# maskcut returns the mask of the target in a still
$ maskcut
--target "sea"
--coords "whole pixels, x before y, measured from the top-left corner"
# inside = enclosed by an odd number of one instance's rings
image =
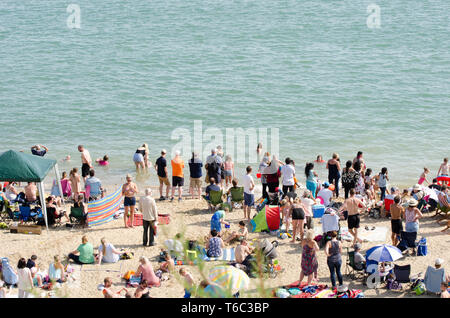
[[[96,168],[97,174],[104,184],[119,185],[128,173],[136,175],[132,158],[136,149],[144,143],[149,145],[151,162],[155,162],[162,147],[168,150],[170,159],[174,150],[181,150],[186,161],[195,147],[204,159],[215,143],[234,156],[237,176],[242,175],[246,166],[258,167],[258,158],[254,159],[257,143],[262,142],[264,151],[278,154],[281,161],[290,156],[295,162],[299,181],[305,184],[304,165],[322,155],[325,161],[338,152],[342,163],[355,157],[357,151],[363,151],[367,166],[377,173],[384,167],[389,168],[390,184],[406,187],[416,183],[425,166],[431,170],[430,179],[435,176],[443,158],[450,155],[449,122],[450,96],[450,1],[386,0],[106,0],[34,1],[0,0],[0,152],[11,149],[30,153],[31,145],[42,144],[50,148],[46,158],[57,159],[62,172],[81,165],[77,145],[84,144],[94,159],[109,155],[110,166]],[[158,181],[154,169],[138,179],[141,184],[156,185]],[[316,164],[315,169],[323,181],[327,175],[324,164]],[[247,142],[229,141],[231,132],[244,138]],[[245,159],[235,157],[238,151],[246,153]],[[72,156],[70,161],[62,161],[68,155]]]

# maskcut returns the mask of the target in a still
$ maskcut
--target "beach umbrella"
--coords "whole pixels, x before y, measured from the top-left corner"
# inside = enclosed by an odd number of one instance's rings
[[[398,248],[391,245],[383,244],[382,245],[376,246],[372,248],[368,251],[370,253],[367,257],[368,260],[372,260],[378,262],[392,262],[403,257],[402,253]]]
[[[233,266],[227,265],[222,265],[211,268],[209,272],[209,279],[213,282],[217,284],[227,290],[231,290],[233,294],[234,294],[242,290],[248,289],[250,284],[250,280],[247,274],[243,271]]]

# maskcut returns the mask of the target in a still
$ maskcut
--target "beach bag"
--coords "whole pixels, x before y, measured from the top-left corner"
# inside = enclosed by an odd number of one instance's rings
[[[393,279],[391,276],[387,281],[387,289],[392,290],[401,290],[402,288],[401,284]]]
[[[121,261],[122,260],[126,260],[131,259],[134,257],[134,253],[132,252],[126,252],[124,253],[120,256]]]
[[[418,244],[417,251],[417,256],[426,256],[427,254],[427,241],[425,237],[422,237]]]
[[[424,294],[426,290],[425,285],[423,282],[419,282],[415,288],[414,289],[414,293],[415,291],[416,295],[420,295]]]
[[[4,282],[9,285],[13,285],[17,284],[18,280],[18,276],[14,271],[9,262],[8,257],[7,259],[6,257],[1,259],[2,263],[2,274]]]

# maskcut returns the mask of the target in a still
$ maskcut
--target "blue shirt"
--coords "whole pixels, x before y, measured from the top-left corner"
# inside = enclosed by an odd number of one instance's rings
[[[218,185],[214,184],[211,185],[211,184],[207,186],[205,190],[205,191],[208,195],[210,192],[211,191],[220,191],[220,187]]]
[[[192,158],[189,162],[190,176],[192,178],[198,178],[202,177],[202,169],[203,165],[201,160],[197,158],[195,158],[192,162]]]

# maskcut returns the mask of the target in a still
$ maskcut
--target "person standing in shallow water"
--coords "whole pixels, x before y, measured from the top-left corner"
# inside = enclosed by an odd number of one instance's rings
[[[134,226],[134,215],[136,203],[136,197],[135,197],[138,193],[138,188],[136,184],[132,182],[132,178],[129,174],[125,177],[127,182],[122,186],[122,194],[124,197],[124,223],[126,228],[128,227],[127,223],[128,219],[128,212],[130,212],[130,218],[131,226],[129,227],[133,228]]]
[[[327,161],[326,169],[328,169],[328,182],[335,185],[335,190],[334,192],[336,197],[339,197],[339,181],[341,176],[340,173],[341,167],[339,159],[339,155],[337,153],[333,153],[333,155],[331,159]]]

